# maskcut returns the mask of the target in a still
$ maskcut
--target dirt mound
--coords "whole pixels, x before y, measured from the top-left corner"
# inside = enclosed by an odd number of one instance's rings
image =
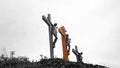
[[[96,65],[85,63],[69,62],[65,62],[63,59],[57,58],[53,59],[42,59],[41,61],[37,62],[37,65],[34,65],[27,67],[24,68],[107,68],[107,67],[100,65]]]

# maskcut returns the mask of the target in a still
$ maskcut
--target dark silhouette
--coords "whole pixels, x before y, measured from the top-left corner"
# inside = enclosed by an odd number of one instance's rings
[[[77,62],[82,63],[83,63],[82,58],[82,56],[80,56],[84,53],[80,52],[82,53],[79,53],[77,47],[76,45],[74,50],[73,48],[72,51],[76,56],[77,60]]]
[[[70,47],[71,39],[70,39],[68,34],[66,34],[66,43],[68,54],[70,53]]]

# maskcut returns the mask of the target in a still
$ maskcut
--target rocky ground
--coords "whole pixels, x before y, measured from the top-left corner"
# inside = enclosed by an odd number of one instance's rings
[[[85,63],[81,63],[73,62],[69,61],[71,62],[66,62],[62,59],[57,58],[53,59],[43,59],[40,61],[35,64],[37,65],[31,65],[27,67],[24,68],[108,68],[108,67],[100,65],[96,65]]]

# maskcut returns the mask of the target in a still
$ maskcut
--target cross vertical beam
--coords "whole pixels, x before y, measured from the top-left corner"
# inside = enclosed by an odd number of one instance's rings
[[[82,56],[83,53],[82,52],[80,53],[79,54],[78,49],[76,45],[74,50],[73,48],[72,51],[75,55],[76,56],[77,62],[83,63],[82,58],[81,54]]]
[[[54,56],[54,52],[53,41],[53,36],[55,36],[54,34],[58,35],[56,34],[57,32],[56,33],[53,31],[57,30],[53,27],[56,27],[52,24],[51,19],[51,17],[49,13],[48,16],[49,17],[45,17],[43,14],[42,18],[47,25],[48,25],[49,37],[50,50],[50,56],[53,60]],[[54,47],[55,45],[55,44],[57,40],[54,42]],[[54,29],[53,30],[53,28],[54,28]],[[56,38],[57,37],[55,37],[55,38]]]
[[[69,55],[67,50],[66,39],[66,31],[64,27],[65,26],[63,26],[58,29],[58,30],[61,35],[62,39],[62,43],[63,51],[63,58],[65,61],[69,61],[68,55]]]

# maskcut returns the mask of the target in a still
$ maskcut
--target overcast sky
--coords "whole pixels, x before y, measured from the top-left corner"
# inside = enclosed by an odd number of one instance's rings
[[[103,65],[108,66],[112,68],[120,68],[120,40],[120,1],[118,0],[0,0],[0,53],[7,53],[5,54],[9,56],[9,52],[12,51],[16,51],[15,57],[16,56],[27,56],[31,59],[39,59],[41,54],[45,56],[49,57],[49,42],[48,31],[48,27],[42,19],[42,15],[47,15],[49,12],[52,16],[52,22],[54,23],[58,23],[58,27],[64,25],[66,29],[68,34],[70,35],[71,41],[71,49],[76,45],[78,46],[80,52],[83,52],[83,61],[86,63],[100,64]],[[61,37],[59,33],[58,34],[59,39],[57,42],[55,50],[55,56],[62,58],[62,52]],[[75,55],[71,51],[70,58],[71,61],[76,61]]]

